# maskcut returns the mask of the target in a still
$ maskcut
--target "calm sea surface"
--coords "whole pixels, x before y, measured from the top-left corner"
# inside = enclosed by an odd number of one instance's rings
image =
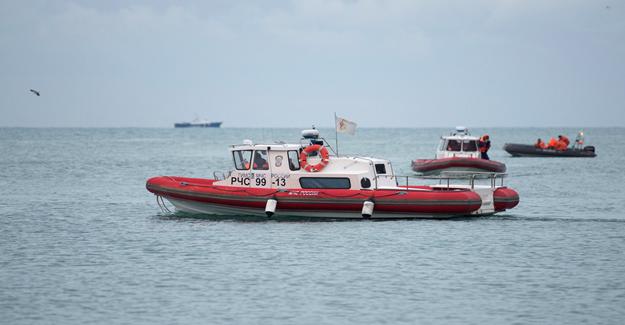
[[[474,129],[474,133],[489,132],[493,141],[491,158],[506,162],[510,176],[506,183],[520,192],[521,204],[507,213],[486,218],[438,221],[286,222],[275,221],[247,222],[162,214],[145,186],[145,179],[162,174],[212,178],[212,172],[229,170],[231,164],[226,146],[246,139],[298,141],[299,129],[24,129],[0,128],[0,324],[413,324],[417,323],[472,324],[497,323],[624,324],[625,316],[625,128],[586,129],[588,143],[597,146],[597,159],[511,158],[501,148],[505,142],[528,142],[563,133],[574,139],[577,129]],[[341,135],[340,152],[391,158],[397,174],[410,174],[410,159],[432,157],[440,135],[448,132],[444,129],[359,129],[356,136]],[[329,130],[321,130],[331,139],[335,135]]]

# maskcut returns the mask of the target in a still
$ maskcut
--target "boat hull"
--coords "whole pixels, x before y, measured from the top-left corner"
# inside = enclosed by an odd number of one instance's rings
[[[179,211],[194,214],[202,214],[220,216],[244,216],[267,217],[266,213],[262,209],[252,208],[240,208],[227,205],[209,204],[194,201],[177,199],[178,198],[164,197]],[[359,211],[339,211],[319,210],[321,211],[295,209],[291,210],[280,209],[271,218],[289,217],[319,219],[364,219]],[[423,213],[417,214],[376,212],[370,219],[447,219],[460,216],[453,214],[431,214]]]
[[[365,201],[375,202],[374,214],[370,217],[376,219],[438,218],[447,218],[470,215],[481,207],[482,201],[479,195],[469,190],[434,189],[426,186],[401,189],[367,190],[332,190],[318,189],[314,190],[213,186],[214,180],[164,176],[152,178],[147,181],[146,188],[155,195],[165,198],[175,206],[177,210],[193,213],[236,216],[264,216],[267,200],[272,199],[278,201],[274,216],[342,219],[363,219],[361,212]]]
[[[533,145],[506,143],[503,148],[506,151],[510,154],[515,157],[584,157],[589,158],[596,157],[596,153],[594,151],[594,147],[589,146],[582,149],[573,149],[569,148],[565,150],[545,149],[537,148]]]
[[[506,171],[506,165],[500,162],[477,158],[453,157],[448,158],[434,159],[420,159],[412,161],[412,167],[413,171],[421,173],[425,175],[436,175],[446,171],[486,172],[502,173]]]

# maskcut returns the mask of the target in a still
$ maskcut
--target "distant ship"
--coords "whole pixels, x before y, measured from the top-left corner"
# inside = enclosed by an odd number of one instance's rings
[[[184,128],[192,127],[213,128],[219,128],[223,122],[216,122],[205,120],[196,119],[192,122],[184,122],[176,123],[174,124],[175,128]]]

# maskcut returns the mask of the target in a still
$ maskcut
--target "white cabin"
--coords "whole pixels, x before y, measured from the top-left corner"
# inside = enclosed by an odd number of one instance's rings
[[[214,185],[243,187],[289,189],[299,188],[304,189],[335,189],[372,190],[386,188],[397,188],[398,184],[390,161],[378,158],[358,157],[330,156],[328,165],[319,172],[308,172],[300,166],[300,152],[311,143],[323,144],[322,140],[317,140],[318,130],[308,130],[303,132],[303,143],[297,144],[286,144],[282,143],[270,144],[254,144],[249,140],[245,140],[243,144],[230,146],[234,169],[222,180],[216,181]],[[318,156],[309,156],[308,163],[316,164],[322,159]]]
[[[391,162],[384,159],[365,157],[329,156],[329,163],[319,172],[309,172],[300,166],[300,154],[303,149],[312,144],[324,144],[323,140],[318,139],[318,130],[307,130],[302,132],[303,138],[300,144],[275,143],[271,144],[255,144],[246,139],[243,144],[233,145],[229,148],[234,169],[212,184],[219,186],[282,189],[286,190],[299,189],[310,191],[310,195],[316,195],[318,190],[340,189],[351,190],[363,190],[390,189],[406,191],[421,191],[422,189],[408,187],[408,178],[404,176],[398,177],[406,181],[406,185],[399,185],[398,178],[394,173]],[[465,128],[463,132],[455,132],[448,136],[442,137],[441,146],[456,145],[459,150],[440,150],[436,154],[454,154],[459,157],[479,157],[477,146],[478,137],[470,136]],[[479,194],[484,204],[473,214],[487,214],[494,213],[493,192],[498,188],[493,181],[497,178],[493,173],[491,185],[475,185],[472,177],[469,185],[449,184],[450,178],[446,178],[447,184],[440,183],[433,186],[438,188],[469,189]],[[314,165],[321,161],[321,157],[309,155],[307,162]]]
[[[463,127],[457,127],[456,130],[447,136],[442,136],[436,153],[436,159],[457,157],[468,158],[480,158],[481,156],[478,146],[479,137],[470,135],[467,128]]]

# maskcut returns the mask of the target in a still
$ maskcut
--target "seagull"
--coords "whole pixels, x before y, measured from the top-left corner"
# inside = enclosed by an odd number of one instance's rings
[[[40,96],[40,92],[36,90],[32,89],[30,89],[30,93],[31,92],[37,96]]]

